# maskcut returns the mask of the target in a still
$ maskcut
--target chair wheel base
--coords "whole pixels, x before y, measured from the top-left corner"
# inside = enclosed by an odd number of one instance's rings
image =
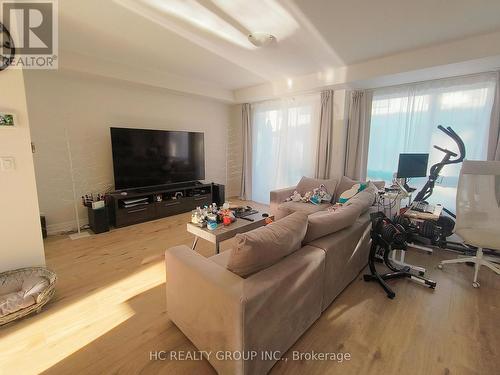
[[[476,281],[477,282],[473,282],[472,284],[474,288],[479,288],[480,287],[480,283]]]

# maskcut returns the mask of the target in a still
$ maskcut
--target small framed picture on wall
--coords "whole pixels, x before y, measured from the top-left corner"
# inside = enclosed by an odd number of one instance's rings
[[[7,111],[4,111],[0,110],[0,128],[8,128],[15,127],[17,124],[17,118],[15,114],[11,112]]]

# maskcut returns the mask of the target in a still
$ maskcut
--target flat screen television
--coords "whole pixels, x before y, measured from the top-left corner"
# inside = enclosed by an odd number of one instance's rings
[[[398,165],[397,178],[408,178],[427,177],[427,170],[429,154],[427,153],[404,153],[399,155],[399,161]]]
[[[155,130],[124,128],[110,127],[111,136],[115,189],[119,190],[201,180],[205,179],[204,144],[204,133],[196,132]]]

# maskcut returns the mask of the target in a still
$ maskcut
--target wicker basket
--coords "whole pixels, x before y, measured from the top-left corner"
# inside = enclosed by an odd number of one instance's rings
[[[0,317],[0,326],[21,318],[26,316],[34,312],[39,312],[44,305],[51,299],[55,292],[55,286],[57,279],[57,277],[55,273],[43,267],[29,267],[0,273],[0,286],[4,284],[7,279],[14,278],[20,279],[21,283],[25,279],[32,276],[40,276],[49,279],[49,286],[37,296],[35,304],[15,312],[2,317]]]

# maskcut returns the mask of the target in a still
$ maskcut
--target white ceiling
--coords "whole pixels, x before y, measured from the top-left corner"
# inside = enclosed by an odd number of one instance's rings
[[[376,0],[251,0],[59,0],[61,63],[66,51],[84,55],[95,61],[100,60],[129,66],[138,78],[145,71],[164,72],[174,76],[222,89],[233,90],[298,76],[319,73],[330,69],[471,36],[500,30],[500,0]],[[255,31],[272,32],[277,38],[277,44],[259,49],[255,48],[245,39],[247,34]]]
[[[140,75],[142,70],[159,70],[196,80],[209,82],[215,85],[231,89],[263,82],[261,77],[207,50],[160,25],[132,12],[110,0],[64,0],[59,2],[60,25],[59,36],[63,59],[65,51],[76,52],[93,58],[132,66],[137,70],[135,74]]]
[[[368,60],[405,51],[428,46],[479,34],[500,30],[500,0],[348,0],[328,0],[324,1],[294,0],[302,11],[311,21],[346,65]]]

